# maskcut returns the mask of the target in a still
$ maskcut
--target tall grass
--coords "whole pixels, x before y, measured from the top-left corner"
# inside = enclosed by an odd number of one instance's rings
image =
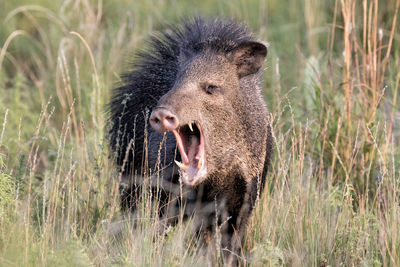
[[[81,266],[97,265],[174,266],[202,266],[224,261],[211,252],[192,235],[192,221],[181,218],[176,226],[161,230],[163,225],[153,211],[154,202],[144,195],[136,220],[131,220],[119,210],[118,187],[120,176],[111,159],[104,133],[107,126],[104,108],[110,97],[110,90],[119,80],[119,74],[127,69],[131,53],[142,44],[148,34],[164,25],[195,14],[218,15],[244,20],[254,31],[256,36],[271,43],[265,71],[265,99],[272,113],[275,139],[274,158],[268,176],[268,183],[251,218],[244,242],[243,262],[255,266],[381,266],[400,266],[400,149],[398,93],[400,80],[400,57],[399,0],[350,0],[320,1],[310,0],[285,2],[272,0],[232,1],[136,1],[39,1],[35,4],[20,0],[3,2],[0,11],[0,102],[0,202],[0,266],[44,265]]]

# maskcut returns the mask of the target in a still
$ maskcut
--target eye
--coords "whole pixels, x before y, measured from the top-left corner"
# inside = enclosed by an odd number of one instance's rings
[[[220,88],[217,86],[212,84],[208,84],[204,86],[204,90],[207,94],[211,95],[215,93],[220,91]]]

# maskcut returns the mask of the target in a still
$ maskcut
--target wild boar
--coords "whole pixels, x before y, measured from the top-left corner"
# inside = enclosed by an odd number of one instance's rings
[[[114,89],[110,109],[110,144],[125,181],[121,187],[121,203],[124,208],[134,211],[137,200],[137,193],[146,178],[157,189],[153,195],[160,203],[160,216],[172,218],[181,210],[170,203],[177,199],[184,199],[185,214],[197,216],[198,230],[210,237],[216,226],[224,222],[221,245],[234,254],[239,251],[246,224],[256,200],[264,185],[272,151],[273,140],[269,116],[260,85],[260,70],[267,55],[267,46],[256,40],[244,25],[230,20],[194,18],[153,35],[142,50],[136,54],[132,70],[122,77],[123,85]],[[184,190],[177,190],[181,181]],[[173,224],[175,220],[167,220]]]

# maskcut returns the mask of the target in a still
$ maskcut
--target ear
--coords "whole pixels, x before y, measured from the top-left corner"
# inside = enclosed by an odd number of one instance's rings
[[[228,59],[237,66],[238,77],[241,78],[248,75],[256,73],[261,67],[267,55],[267,47],[263,44],[259,42],[252,41],[246,42],[240,44],[234,49],[227,54]]]

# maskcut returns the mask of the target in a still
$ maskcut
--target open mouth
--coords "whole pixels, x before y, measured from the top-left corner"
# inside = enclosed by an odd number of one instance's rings
[[[182,160],[182,162],[175,161],[175,162],[181,170],[183,179],[186,184],[192,186],[198,183],[206,174],[205,150],[204,147],[204,136],[201,128],[199,124],[194,122],[182,126],[172,131],[175,136]]]

